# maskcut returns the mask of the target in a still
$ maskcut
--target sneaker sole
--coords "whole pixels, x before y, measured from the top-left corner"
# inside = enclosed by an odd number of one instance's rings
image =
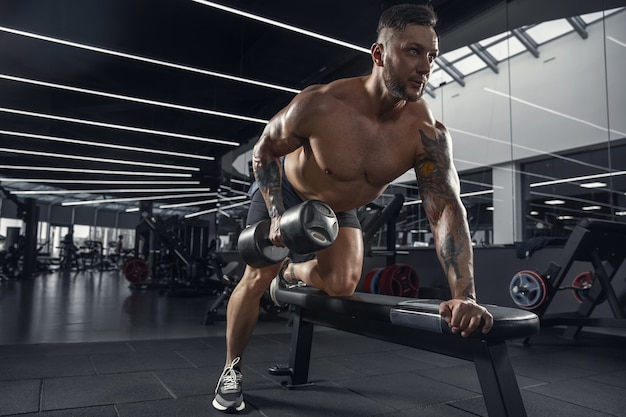
[[[276,292],[280,285],[279,282],[280,278],[277,276],[271,281],[269,289],[269,294],[271,299],[275,305],[275,306],[280,307],[284,307],[287,305],[285,304],[279,303],[276,298]]]
[[[227,412],[242,411],[245,407],[245,402],[243,401],[237,406],[234,405],[225,407],[216,400],[218,399],[214,399],[212,402],[213,407],[218,410],[223,412]]]

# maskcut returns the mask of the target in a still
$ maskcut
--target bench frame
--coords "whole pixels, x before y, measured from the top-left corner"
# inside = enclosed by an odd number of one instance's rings
[[[511,365],[505,340],[484,340],[480,338],[465,338],[455,335],[453,341],[450,334],[440,333],[401,326],[388,322],[317,308],[307,308],[297,305],[293,305],[293,325],[289,363],[289,368],[278,374],[289,374],[291,383],[284,382],[283,386],[289,389],[294,389],[312,385],[308,379],[314,330],[314,326],[318,325],[369,337],[474,362],[488,414],[493,417],[527,417],[514,371]],[[341,302],[341,299],[334,299],[333,302]]]

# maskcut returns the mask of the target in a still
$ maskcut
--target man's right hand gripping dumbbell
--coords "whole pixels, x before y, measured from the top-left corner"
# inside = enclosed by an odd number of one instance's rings
[[[330,246],[336,238],[338,233],[338,225],[336,216],[332,209],[324,202],[316,200],[309,200],[286,210],[280,218],[280,234],[285,247],[275,246],[269,239],[271,223],[271,219],[266,219],[249,226],[241,232],[238,242],[239,253],[247,264],[256,268],[260,268],[282,262],[288,255],[290,251],[297,254],[305,254],[312,253]]]

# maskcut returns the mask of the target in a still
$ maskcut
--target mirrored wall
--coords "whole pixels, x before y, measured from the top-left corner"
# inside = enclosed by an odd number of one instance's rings
[[[620,222],[626,222],[626,86],[620,74],[626,66],[626,10],[617,8],[566,16],[514,27],[445,53],[438,59],[431,78],[429,96],[425,96],[437,118],[445,124],[453,137],[455,162],[461,178],[461,191],[475,245],[508,244],[538,236],[565,237],[582,218],[595,218]],[[420,246],[429,244],[428,224],[419,200],[419,193],[411,187],[391,186],[388,195],[401,192],[407,196],[405,213],[397,224],[400,245]],[[484,22],[515,22],[515,1],[504,5],[484,18]],[[411,239],[401,239],[406,233]]]

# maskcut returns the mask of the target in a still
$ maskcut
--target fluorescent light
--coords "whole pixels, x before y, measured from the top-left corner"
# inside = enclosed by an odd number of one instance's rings
[[[0,169],[30,170],[28,171],[39,171],[62,172],[88,174],[121,175],[142,176],[180,177],[191,177],[191,174],[187,173],[170,173],[154,172],[132,171],[99,170],[95,169],[78,169],[62,167],[61,168],[53,167],[26,166],[8,165],[0,165]]]
[[[50,141],[57,142],[68,143],[105,148],[111,149],[131,151],[179,157],[209,161],[214,161],[215,157],[209,156],[199,155],[168,151],[155,149],[104,143],[100,142],[93,142],[76,139],[42,135],[23,132],[10,131],[0,130],[0,134],[4,134],[12,136],[25,137]],[[189,169],[186,167],[177,167],[181,169]]]
[[[560,220],[570,220],[574,219],[574,217],[570,215],[565,215],[561,216],[557,216],[557,219]]]
[[[484,86],[484,90],[493,94],[501,96],[509,99],[526,105],[570,120],[575,121],[600,130],[604,132],[609,132],[615,133],[622,136],[626,136],[626,133],[613,130],[610,130],[603,126],[598,125],[579,118],[568,115],[567,114],[550,109],[513,96],[507,93],[503,93]]]
[[[485,210],[490,211],[494,211],[494,207],[492,206],[490,206],[485,208],[487,209]]]
[[[487,190],[472,192],[464,193],[460,194],[460,198],[466,197],[484,195],[489,194],[493,194],[494,190],[492,188],[491,190]],[[404,203],[403,202],[403,206],[407,206],[411,205],[420,204],[423,202],[421,199],[417,199],[419,200],[408,201]]]
[[[91,51],[125,58],[138,61],[177,69],[230,80],[279,90],[298,94],[299,90],[254,80],[234,76],[188,66],[150,58],[140,56],[79,43],[33,33],[0,26],[0,30],[5,32],[63,45]]]
[[[151,167],[171,169],[176,169],[194,171],[199,171],[200,169],[196,167],[191,167],[142,162],[134,161],[120,160],[105,158],[91,157],[79,155],[71,155],[54,153],[35,151],[6,148],[0,148],[0,151],[12,153],[48,157],[67,159],[109,163],[125,165],[130,165]]]
[[[614,172],[595,174],[577,177],[574,177],[562,179],[548,181],[529,184],[531,188],[534,187],[552,185],[556,184],[574,182],[587,180],[592,179],[611,177],[618,176],[626,175],[626,171],[618,171]]]
[[[76,190],[45,190],[17,191],[19,190],[10,191],[10,194],[17,195],[53,195],[57,194],[61,195],[66,194],[96,194],[119,193],[145,193],[168,192],[207,192],[212,190],[209,188],[164,188],[160,189],[98,189]]]
[[[595,205],[591,206],[586,206],[582,207],[582,210],[585,211],[601,210],[601,206]]]
[[[207,196],[215,193],[195,193],[193,194],[163,195],[164,196],[152,196],[137,198],[138,197],[120,198],[106,198],[94,200],[79,201],[71,202],[64,202],[60,205],[65,206],[73,206],[94,204],[109,203],[125,202],[141,200],[141,201],[156,200],[178,198],[187,198],[194,197]]]
[[[345,47],[365,53],[370,54],[370,50],[366,48],[353,44],[313,32],[280,22],[236,9],[206,0],[192,0],[198,3],[225,11],[278,27],[321,40]]]
[[[622,42],[611,36],[607,36],[606,38],[611,41],[621,46],[626,48],[626,43]]]
[[[224,210],[244,205],[250,203],[250,200],[239,203],[237,203],[229,205],[223,207],[215,208],[207,210],[197,212],[185,215],[184,217],[186,218],[190,218],[200,216],[205,214],[209,214],[215,212],[219,210]]]
[[[560,205],[565,204],[565,201],[556,199],[552,200],[548,200],[544,201],[544,204],[549,205]]]
[[[626,211],[619,211],[614,213],[616,214],[614,215],[619,216],[626,216]]]
[[[103,143],[86,141],[82,140],[59,137],[50,136],[21,132],[0,130],[0,134],[4,134],[12,136],[25,137],[50,141],[76,144],[90,146],[124,150],[129,151],[134,151],[144,153],[149,153],[172,156],[205,160],[212,161],[216,159],[211,156],[206,156],[159,150],[147,148],[126,146],[122,145]]]
[[[83,124],[100,127],[104,127],[121,130],[165,136],[198,141],[225,145],[238,146],[241,144],[240,143],[191,135],[141,128],[130,126],[107,123],[89,120],[65,117],[48,114],[32,112],[14,109],[0,107],[0,111],[8,113],[16,114],[54,120]]]
[[[531,210],[530,215],[533,216],[539,215],[539,212],[537,211],[532,211]]]
[[[83,93],[128,101],[181,110],[216,116],[226,117],[235,119],[260,123],[267,123],[267,120],[229,113],[221,112],[210,110],[175,104],[140,98],[92,90],[64,85],[29,79],[2,74],[0,74],[0,78],[26,83],[54,88]]]
[[[210,199],[212,200],[207,200],[197,201],[182,203],[169,204],[161,205],[158,208],[162,209],[171,208],[187,207],[192,206],[200,205],[217,203],[220,199]]]
[[[150,184],[155,185],[195,185],[199,184],[199,181],[158,181],[136,180],[87,180],[83,179],[77,180],[43,179],[35,178],[15,178],[1,177],[0,182],[15,183],[19,182],[36,183],[61,184],[74,184],[78,185],[87,184],[126,185],[146,185]]]
[[[590,183],[580,184],[580,187],[587,188],[597,188],[606,187],[607,185],[606,183],[600,182],[592,182]]]
[[[235,183],[236,183],[249,186],[250,184],[250,182],[248,181],[244,181],[236,179],[231,179],[230,182]]]
[[[494,192],[493,188],[492,190],[488,190],[473,192],[464,193],[460,194],[460,197],[466,197],[484,195],[489,194],[493,194]]]
[[[124,211],[128,213],[134,212],[138,212],[139,210],[139,208],[138,207],[134,207],[132,208],[128,208]]]

